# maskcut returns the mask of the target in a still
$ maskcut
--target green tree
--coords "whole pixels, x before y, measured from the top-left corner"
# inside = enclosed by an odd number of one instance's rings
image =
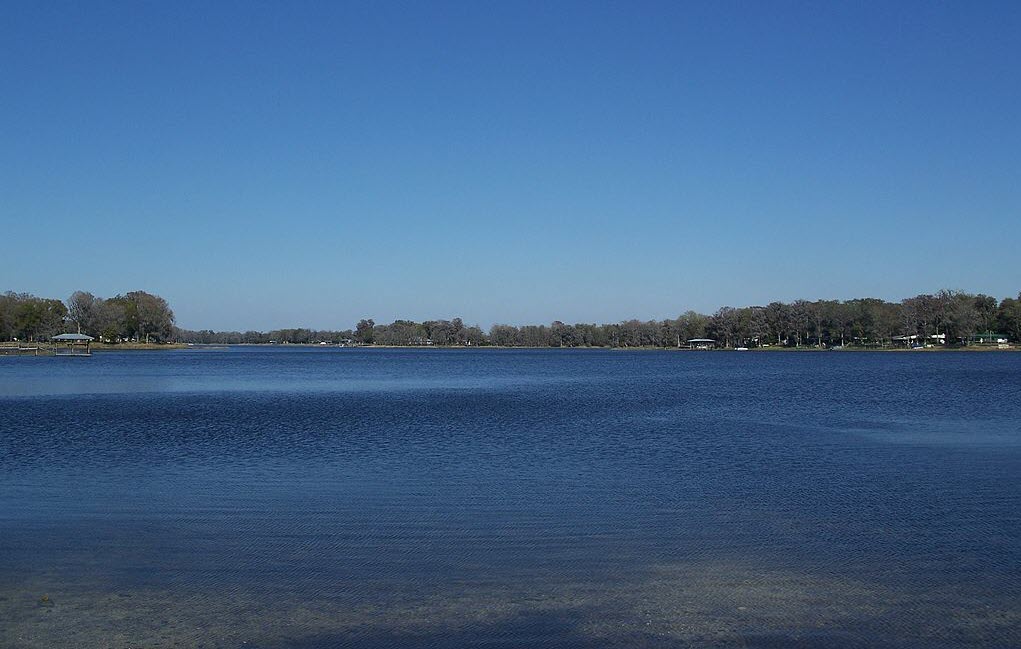
[[[1009,336],[1016,343],[1021,343],[1021,293],[1019,293],[1016,299],[1012,298],[1006,298],[1001,302],[998,310],[997,319],[998,329]]]
[[[44,340],[62,331],[67,311],[65,305],[60,300],[46,299],[22,295],[16,302],[13,312],[13,333],[15,337],[24,340]]]
[[[362,319],[357,323],[355,331],[355,340],[363,344],[372,344],[374,341],[374,334],[375,324],[372,319]]]

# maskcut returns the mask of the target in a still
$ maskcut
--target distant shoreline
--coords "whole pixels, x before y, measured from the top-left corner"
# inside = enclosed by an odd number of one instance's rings
[[[866,348],[854,347],[832,348],[794,347],[770,347],[742,349],[720,348],[709,350],[681,348],[647,347],[579,347],[475,346],[443,346],[327,345],[296,343],[281,344],[259,343],[216,344],[186,343],[147,344],[143,343],[93,344],[92,353],[102,355],[115,352],[127,353],[196,350],[214,351],[230,348],[333,349],[385,350],[427,351],[431,350],[475,352],[488,350],[499,351],[576,351],[580,353],[599,351],[619,352],[668,353],[747,353],[823,353],[828,352],[861,354],[876,353],[908,353],[913,352],[936,353],[989,353],[998,352],[1009,353],[1021,351],[1021,347],[974,346],[945,348]],[[53,348],[39,345],[37,353],[5,353],[5,348],[0,345],[0,358],[12,357],[55,357]]]
[[[602,324],[553,322],[521,325],[493,324],[486,333],[480,326],[467,324],[459,317],[419,322],[400,318],[389,324],[378,324],[372,319],[362,319],[350,330],[319,330],[303,327],[256,331],[187,330],[176,326],[174,313],[165,298],[138,290],[106,299],[78,290],[65,302],[10,291],[0,294],[0,341],[36,341],[47,346],[55,335],[90,335],[96,351],[177,349],[184,345],[282,344],[457,348],[461,347],[646,349],[709,348],[741,349],[768,350],[796,351],[843,348],[847,351],[901,351],[922,345],[927,352],[964,348],[979,350],[1021,345],[1021,296],[1002,298],[945,289],[933,294],[921,294],[896,303],[874,298],[781,302],[771,302],[763,306],[721,307],[711,315],[688,310],[675,318],[645,321],[634,319]],[[123,341],[113,345],[99,341]]]
[[[324,345],[313,343],[125,343],[93,343],[90,350],[95,353],[146,351],[199,350],[211,350],[233,348],[266,348],[396,350],[462,350],[467,351],[490,350],[528,350],[532,351],[559,350],[585,351],[695,352],[817,353],[826,352],[851,353],[899,353],[914,352],[935,353],[1016,352],[1021,351],[1021,346],[974,345],[955,347],[941,347],[911,348],[899,347],[869,348],[848,346],[844,347],[822,348],[808,346],[794,347],[773,346],[742,349],[730,348],[701,349],[649,346],[616,347],[600,346],[575,346],[571,347],[483,345],[477,346],[454,345]],[[38,347],[41,356],[52,356],[53,347],[46,344],[32,344],[28,349]],[[0,356],[30,356],[34,354],[4,354],[3,349],[14,349],[8,345],[0,345]]]
[[[233,343],[226,344],[211,343],[180,343],[173,345],[152,345],[143,348],[208,349],[235,347],[270,348],[352,349],[445,350],[532,350],[629,351],[666,352],[760,352],[765,353],[846,352],[927,352],[1004,352],[1021,351],[1021,346],[999,347],[995,345],[975,345],[959,347],[931,347],[914,349],[901,347],[872,348],[856,347],[822,348],[805,346],[799,347],[785,347],[781,346],[757,347],[739,350],[735,348],[719,348],[707,350],[671,347],[647,346],[619,347],[597,346],[552,347],[548,346],[513,346],[483,345],[475,346],[453,345],[322,345],[315,343]],[[119,345],[110,345],[111,350]]]

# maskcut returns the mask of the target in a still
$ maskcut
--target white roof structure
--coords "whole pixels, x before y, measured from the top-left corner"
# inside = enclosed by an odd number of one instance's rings
[[[95,338],[84,334],[76,333],[64,333],[52,337],[51,339],[55,341],[91,341]]]

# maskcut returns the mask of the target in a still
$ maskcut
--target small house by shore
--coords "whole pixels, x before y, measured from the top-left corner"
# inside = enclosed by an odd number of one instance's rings
[[[52,337],[51,339],[54,343],[54,355],[59,356],[90,356],[91,352],[90,345],[94,338],[85,334],[75,333],[64,333]]]
[[[714,349],[717,341],[715,339],[701,338],[694,338],[687,341],[689,349],[706,350]]]
[[[995,345],[1000,348],[1005,348],[1009,347],[1009,337],[1005,334],[988,331],[981,333],[975,334],[969,337],[966,342],[970,345]]]

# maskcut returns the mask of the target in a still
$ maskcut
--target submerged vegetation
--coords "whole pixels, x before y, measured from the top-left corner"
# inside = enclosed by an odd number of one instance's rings
[[[459,318],[418,322],[402,319],[384,325],[365,318],[347,330],[281,329],[266,332],[177,329],[172,309],[164,298],[139,290],[105,299],[78,290],[66,302],[10,292],[0,295],[0,340],[40,340],[70,328],[108,342],[179,342],[205,344],[343,344],[401,346],[605,347],[613,348],[684,347],[693,339],[710,339],[719,347],[844,347],[877,348],[920,346],[956,347],[975,343],[1021,342],[1021,296],[999,300],[987,295],[944,290],[892,302],[874,298],[783,302],[737,308],[724,306],[711,315],[688,311],[674,319],[642,321],[634,319],[612,324],[561,323],[516,326],[496,323],[486,332],[476,325],[467,325]]]

